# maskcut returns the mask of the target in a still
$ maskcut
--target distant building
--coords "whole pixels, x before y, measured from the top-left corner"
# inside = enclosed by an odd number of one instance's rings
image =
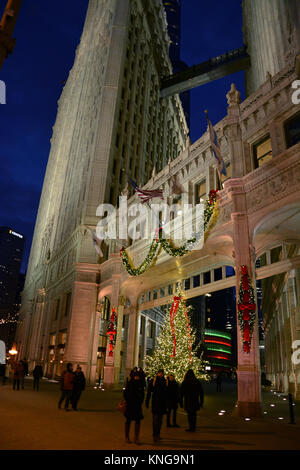
[[[169,42],[165,13],[161,0],[144,1],[140,0],[90,0],[84,27],[73,65],[59,101],[58,111],[51,141],[51,148],[35,228],[22,300],[18,338],[22,339],[21,354],[30,360],[32,365],[41,360],[46,364],[45,373],[59,375],[64,362],[79,361],[90,377],[99,376],[103,362],[99,356],[90,368],[90,330],[97,307],[98,272],[100,264],[108,257],[108,246],[103,247],[104,257],[100,259],[96,252],[87,226],[95,227],[100,220],[96,210],[101,203],[109,203],[117,207],[119,197],[123,191],[129,195],[134,190],[128,187],[128,175],[141,187],[184,151],[188,143],[188,130],[182,106],[178,95],[165,99],[160,97],[160,78],[173,73],[168,51]],[[106,347],[106,334],[100,336],[98,349]]]
[[[4,227],[0,227],[0,323],[0,338],[8,344],[12,338],[11,329],[12,323],[18,310],[17,303],[20,303],[20,297],[18,293],[20,290],[19,284],[20,280],[19,276],[25,241],[24,235],[6,226]]]
[[[205,329],[205,357],[211,365],[211,370],[215,372],[229,371],[232,366],[232,352],[231,333],[220,330],[210,329]]]
[[[166,12],[168,28],[168,32],[170,40],[169,54],[173,68],[173,73],[179,72],[184,70],[188,67],[186,63],[182,61],[180,57],[181,43],[181,0],[163,0],[163,4]],[[182,93],[181,92],[180,97],[183,107],[188,127],[190,128],[190,91],[186,91]]]
[[[272,77],[290,64],[290,69],[294,68],[295,57],[300,51],[300,15],[299,0],[243,0],[243,37],[249,54],[251,58],[251,66],[246,72],[246,92],[247,96],[256,91],[266,80],[268,76]]]

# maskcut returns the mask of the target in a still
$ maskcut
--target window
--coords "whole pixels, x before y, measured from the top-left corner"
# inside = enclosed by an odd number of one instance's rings
[[[66,317],[70,314],[69,313],[71,305],[71,292],[67,293],[66,299],[65,310],[65,315]]]
[[[157,299],[158,293],[158,291],[157,290],[153,290],[153,300]]]
[[[285,128],[286,142],[287,148],[288,148],[295,145],[299,142],[300,142],[300,113],[295,116],[294,116],[289,120],[285,123]]]
[[[200,274],[199,274],[195,276],[193,276],[193,287],[196,288],[194,287],[199,287],[200,285]]]
[[[257,168],[261,166],[267,162],[272,159],[272,153],[271,140],[269,136],[268,136],[263,139],[253,146],[254,167]]]
[[[206,271],[203,275],[203,284],[207,284],[211,282],[211,273],[209,270],[207,273]]]
[[[222,269],[221,267],[219,268],[214,269],[214,281],[217,281],[222,279]]]
[[[173,293],[173,285],[171,284],[172,285],[168,285],[168,295],[172,295]]]
[[[205,179],[195,185],[195,204],[205,202],[206,196],[206,181]]]
[[[59,312],[60,303],[60,299],[57,299],[55,302],[55,313],[54,320],[57,320]]]
[[[189,290],[190,288],[190,278],[186,279],[184,281],[184,288],[185,290]]]
[[[278,247],[271,249],[271,263],[275,263],[281,260],[282,258],[282,246],[278,246]]]
[[[155,336],[155,332],[156,326],[154,322],[150,320],[149,319],[147,326],[147,337],[150,338],[154,338]]]
[[[107,320],[109,319],[110,307],[110,302],[108,298],[106,297],[104,297],[103,302],[102,314],[101,315],[102,319]]]

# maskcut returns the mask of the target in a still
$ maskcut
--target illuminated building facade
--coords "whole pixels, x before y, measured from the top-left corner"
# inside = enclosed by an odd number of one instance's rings
[[[174,73],[187,69],[187,65],[182,61],[180,57],[181,41],[181,0],[163,0],[163,4],[166,12],[168,28],[168,32],[170,39],[169,54],[171,61]],[[181,92],[180,97],[183,107],[188,127],[190,129],[190,91],[186,91],[182,93]]]
[[[16,316],[18,308],[17,304],[20,290],[20,279],[19,277],[25,241],[25,236],[9,227],[0,227],[0,320],[2,323],[0,326],[0,338],[6,343],[11,343],[13,339],[12,334],[11,323]]]
[[[232,351],[231,334],[227,332],[219,330],[209,329],[205,329],[205,349],[206,353],[205,357],[209,362],[211,366],[211,370],[214,372],[225,372],[230,370],[232,366]]]

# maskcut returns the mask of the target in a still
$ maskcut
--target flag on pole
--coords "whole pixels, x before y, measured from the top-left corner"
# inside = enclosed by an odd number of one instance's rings
[[[216,164],[219,177],[219,178],[221,182],[221,174],[227,176],[227,173],[225,164],[222,157],[219,143],[217,137],[216,133],[208,116],[208,112],[206,110],[205,112],[208,124],[208,128],[210,137],[211,144],[215,158],[216,158]]]
[[[96,252],[101,256],[99,257],[103,257],[103,253],[100,247],[101,244],[103,240],[99,239],[97,236],[95,231],[88,226],[86,227],[90,230],[92,237],[93,242]]]
[[[159,189],[151,190],[146,190],[140,189],[134,180],[132,180],[129,176],[129,180],[135,191],[138,195],[142,202],[143,203],[144,203],[151,199],[155,197],[160,197],[158,198],[163,199],[163,191]]]

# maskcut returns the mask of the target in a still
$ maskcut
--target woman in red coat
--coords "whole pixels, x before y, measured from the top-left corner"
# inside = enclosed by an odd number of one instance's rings
[[[61,379],[61,389],[62,393],[60,399],[58,403],[58,408],[61,409],[61,405],[64,400],[65,400],[65,409],[66,411],[70,411],[68,408],[71,398],[73,387],[74,380],[73,365],[70,363],[67,364],[67,369],[62,372]]]

